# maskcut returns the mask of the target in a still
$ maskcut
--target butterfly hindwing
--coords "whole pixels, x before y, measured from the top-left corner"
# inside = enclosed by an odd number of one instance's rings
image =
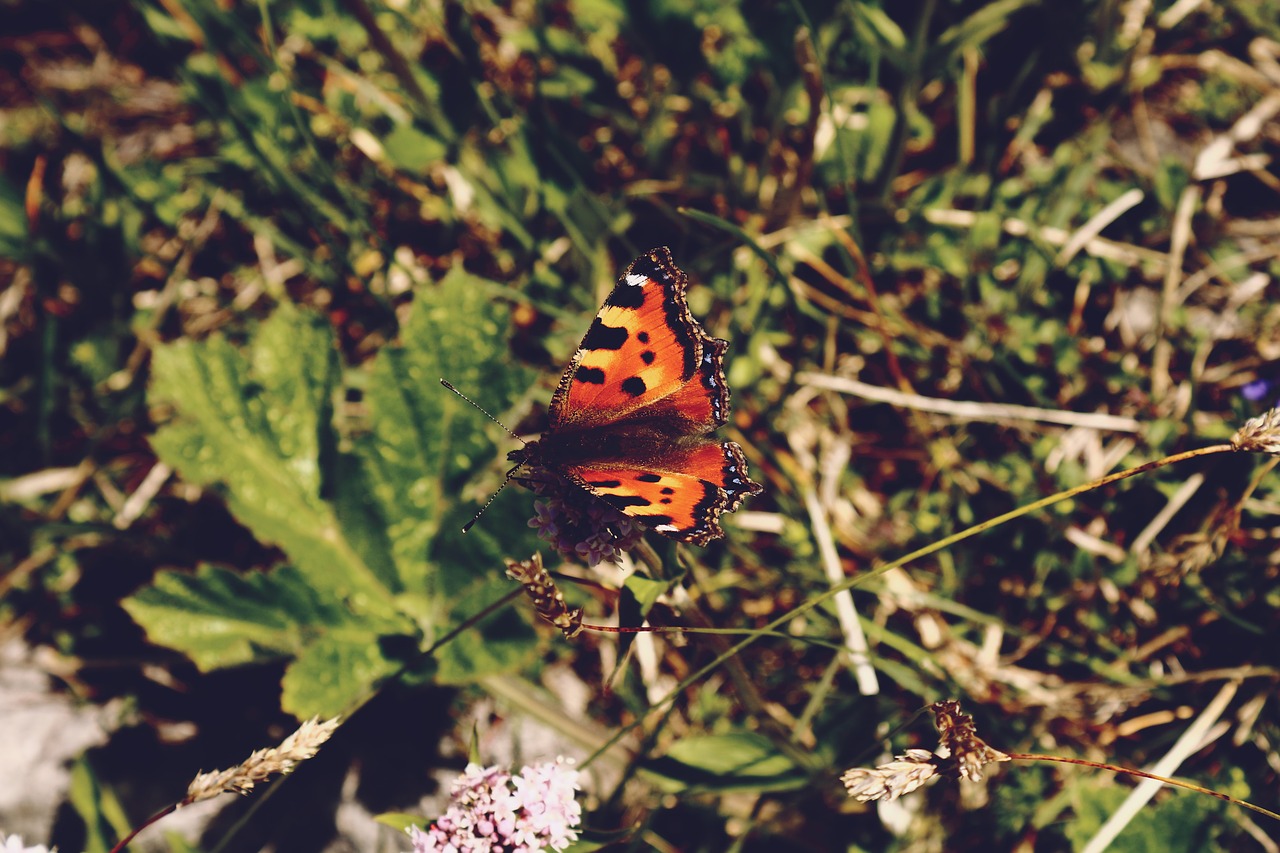
[[[671,538],[701,545],[724,535],[717,521],[722,512],[735,510],[746,496],[760,492],[760,486],[749,480],[742,451],[736,443],[703,441],[686,448],[675,450],[659,459],[639,462],[624,459],[595,461],[566,467],[563,472],[575,482],[624,514]]]

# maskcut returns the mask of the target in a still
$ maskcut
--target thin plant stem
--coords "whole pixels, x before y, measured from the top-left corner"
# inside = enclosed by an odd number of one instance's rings
[[[670,703],[688,687],[704,678],[731,657],[738,654],[763,636],[780,630],[786,623],[816,608],[838,593],[955,544],[992,528],[1060,502],[1125,479],[1170,465],[1209,455],[1238,452],[1232,444],[1220,444],[1186,451],[1143,464],[1057,493],[979,523],[921,548],[895,560],[849,578],[826,589],[734,644],[707,664],[693,672],[650,708],[650,714]],[[587,766],[644,721],[648,715],[644,714],[628,725],[622,727],[604,744],[582,763]]]
[[[122,839],[111,849],[110,853],[121,853],[130,842],[143,830],[157,822],[163,818],[176,811],[179,807],[180,803],[174,803],[161,810],[136,827],[126,836]]]
[[[1070,764],[1105,770],[1157,781],[1167,785],[1205,794],[1264,815],[1280,822],[1280,814],[1254,804],[1196,784],[1135,769],[1087,760],[1044,754],[1005,753],[1011,761],[1043,761]]]

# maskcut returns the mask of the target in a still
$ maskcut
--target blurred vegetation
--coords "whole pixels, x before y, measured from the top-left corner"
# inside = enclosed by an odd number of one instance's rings
[[[623,844],[667,850],[1082,850],[1130,782],[1077,768],[1003,765],[982,785],[939,784],[883,811],[844,798],[839,772],[933,738],[919,722],[882,740],[929,701],[959,698],[993,746],[1142,766],[1157,761],[1226,684],[1236,691],[1212,739],[1177,775],[1279,809],[1280,489],[1257,457],[1213,457],[1087,494],[854,588],[881,692],[862,696],[847,664],[835,607],[822,606],[695,683],[680,682],[729,646],[713,634],[659,639],[652,657],[608,686],[618,637],[588,632],[572,645],[535,623],[501,563],[535,551],[529,494],[506,489],[467,537],[457,531],[499,483],[511,437],[437,385],[442,375],[521,434],[539,431],[558,375],[618,271],[642,250],[667,244],[691,278],[693,315],[730,344],[731,427],[765,493],[725,520],[727,539],[700,550],[654,538],[661,584],[628,587],[655,623],[754,631],[829,587],[818,537],[830,530],[843,572],[852,576],[987,518],[1121,468],[1216,441],[1280,397],[1280,185],[1272,161],[1280,140],[1280,6],[1273,2],[794,2],[789,4],[592,0],[547,3],[167,0],[48,3],[7,0],[0,52],[0,543],[6,634],[48,651],[61,688],[81,702],[128,707],[111,744],[85,757],[52,841],[84,850],[176,798],[197,769],[229,765],[296,717],[358,710],[327,751],[232,835],[233,817],[218,818],[202,846],[317,850],[332,842],[337,798],[348,766],[359,768],[359,800],[373,811],[412,810],[437,769],[464,762],[470,729],[537,717],[586,754],[631,724],[587,807],[592,830],[635,829]],[[1280,829],[1216,800],[1165,790],[1110,850],[1275,850]],[[566,594],[600,623],[618,603],[618,577],[566,565]],[[162,735],[176,723],[194,724],[179,744]],[[678,683],[673,705],[649,712]]]

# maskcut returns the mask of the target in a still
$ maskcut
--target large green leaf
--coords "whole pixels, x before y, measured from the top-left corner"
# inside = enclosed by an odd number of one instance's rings
[[[330,716],[352,712],[354,704],[366,698],[380,682],[400,669],[402,664],[383,655],[378,638],[356,631],[338,631],[329,633],[307,647],[287,669],[282,682],[281,708],[301,719]]]
[[[316,588],[294,567],[282,566],[267,572],[238,573],[221,567],[203,566],[196,573],[165,571],[158,574],[152,584],[122,602],[126,610],[146,630],[149,640],[184,652],[202,671],[297,655],[322,638],[339,636],[352,643],[374,644],[379,636],[413,630],[407,618],[378,620],[355,612]]]
[[[474,471],[492,463],[496,451],[488,435],[493,426],[485,416],[440,385],[440,378],[447,378],[489,411],[498,411],[529,383],[528,373],[494,356],[507,350],[508,310],[493,301],[496,286],[458,269],[448,275],[438,286],[420,291],[398,343],[380,351],[365,393],[372,413],[372,431],[355,443],[367,474],[368,494],[383,516],[402,590],[420,591],[429,587],[428,549],[440,528],[443,515],[456,501],[457,490]]]
[[[164,423],[152,441],[158,454],[189,480],[219,489],[235,515],[262,540],[282,547],[293,565],[250,576],[208,567],[193,575],[167,571],[125,604],[153,641],[183,651],[205,670],[269,659],[295,657],[284,678],[283,706],[301,716],[342,712],[455,625],[475,615],[509,591],[502,560],[514,529],[528,538],[524,506],[508,497],[494,506],[495,527],[464,537],[459,530],[472,505],[458,501],[457,490],[495,459],[487,418],[438,384],[447,375],[487,408],[500,410],[529,379],[523,372],[505,365],[507,311],[492,299],[498,287],[459,270],[420,293],[398,343],[381,351],[364,386],[371,417],[366,431],[350,437],[349,451],[338,452],[331,421],[338,367],[331,333],[321,319],[284,305],[239,347],[219,335],[201,343],[179,342],[157,350],[149,400]],[[526,663],[535,645],[529,625],[507,613],[466,629],[434,652],[435,678],[459,684]],[[389,639],[397,654],[383,654]]]
[[[787,756],[778,751],[766,737],[749,731],[725,734],[683,738],[672,745],[665,756],[648,764],[645,770],[655,775],[658,784],[667,790],[676,791],[691,788],[722,790],[730,789],[754,791],[794,789],[807,784],[806,777]]]
[[[319,318],[284,305],[255,332],[247,356],[218,334],[201,343],[183,340],[156,349],[149,401],[165,423],[151,439],[157,454],[190,482],[221,487],[232,513],[262,541],[280,546],[312,586],[333,600],[343,600],[363,611],[391,613],[388,587],[350,545],[339,526],[333,507],[323,497],[323,466],[330,461],[332,398],[336,387],[338,366],[331,333]]]
[[[353,612],[338,601],[324,597],[293,567],[283,566],[270,571],[243,574],[206,565],[193,574],[173,571],[161,572],[152,584],[124,602],[125,610],[144,627],[151,641],[182,651],[202,669],[209,670],[296,655],[284,675],[282,707],[300,718],[346,713],[401,664],[381,654],[381,639],[415,630],[409,619],[377,619]]]

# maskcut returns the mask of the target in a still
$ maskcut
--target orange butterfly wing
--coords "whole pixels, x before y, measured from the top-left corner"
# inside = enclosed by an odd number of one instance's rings
[[[717,442],[703,435],[727,421],[729,394],[722,365],[728,342],[708,336],[690,314],[685,297],[687,279],[664,246],[635,259],[619,279],[567,367],[550,405],[550,429],[541,439],[512,454],[513,459],[559,473],[632,518],[671,538],[701,545],[724,535],[717,520],[723,512],[737,509],[743,498],[762,489],[749,479],[741,448],[733,442]]]
[[[602,460],[564,467],[563,472],[572,480],[621,512],[668,537],[701,545],[724,536],[718,520],[721,513],[735,510],[746,496],[758,493],[762,488],[748,478],[746,462],[737,443],[702,441],[692,447],[638,464],[624,460]]]
[[[656,407],[678,413],[705,432],[726,422],[729,393],[723,379],[722,357],[728,342],[709,337],[690,314],[685,296],[687,277],[674,263],[668,250],[663,246],[637,258],[620,277],[568,365],[550,405],[551,430],[619,422],[642,409]]]

